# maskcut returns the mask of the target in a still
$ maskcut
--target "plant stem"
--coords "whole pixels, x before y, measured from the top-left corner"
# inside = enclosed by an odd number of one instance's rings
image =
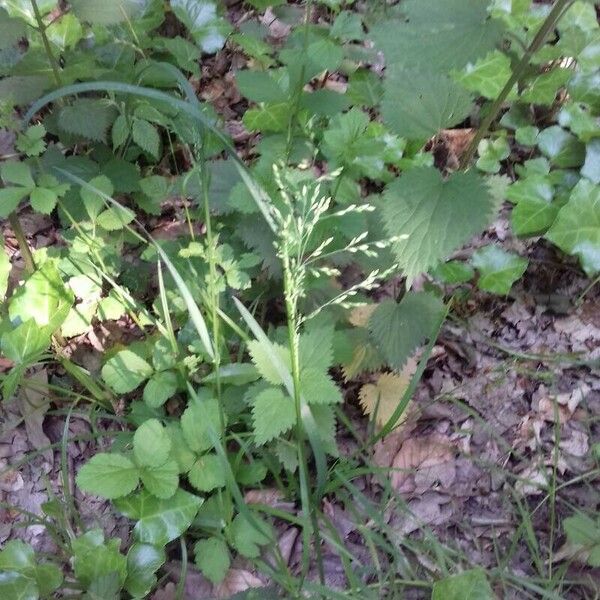
[[[490,127],[497,117],[503,105],[514,86],[521,78],[529,65],[531,59],[543,44],[548,36],[573,0],[558,0],[541,26],[532,42],[525,52],[522,58],[518,64],[514,69],[510,78],[490,108],[486,116],[481,123],[473,139],[462,157],[460,165],[461,169],[467,168],[479,144],[487,134]]]
[[[16,239],[23,259],[25,263],[25,268],[29,273],[33,273],[35,270],[35,263],[25,235],[16,212],[11,212],[8,219]]]
[[[42,41],[51,67],[54,75],[55,80],[58,86],[62,88],[62,83],[60,75],[59,65],[52,51],[46,31],[47,28],[43,20],[37,4],[37,0],[30,0],[34,13],[37,24],[37,28],[42,38]]]

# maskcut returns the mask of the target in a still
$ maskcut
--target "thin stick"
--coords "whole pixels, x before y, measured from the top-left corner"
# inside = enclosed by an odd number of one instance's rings
[[[44,47],[57,84],[60,88],[62,85],[58,63],[52,51],[49,40],[46,33],[47,28],[43,20],[37,4],[37,0],[30,0],[34,13],[37,24],[37,28],[41,36]]]
[[[32,273],[36,270],[35,263],[24,232],[16,212],[12,212],[9,216],[8,219],[16,239],[23,259],[25,263],[26,270],[30,273]]]

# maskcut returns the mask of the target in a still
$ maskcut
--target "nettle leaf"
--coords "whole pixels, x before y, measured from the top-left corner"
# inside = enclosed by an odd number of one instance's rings
[[[339,388],[333,380],[320,368],[304,369],[301,374],[301,381],[302,393],[306,400],[310,404],[331,404],[343,402],[343,397]]]
[[[141,149],[150,154],[157,160],[160,158],[160,152],[161,140],[157,128],[149,122],[145,120],[134,117],[132,127],[132,136],[133,140]]]
[[[265,347],[257,340],[253,340],[248,343],[248,350],[253,362],[261,375],[265,380],[274,385],[282,385],[283,381],[279,372],[271,359],[270,354],[271,349]],[[278,344],[272,343],[272,349],[279,357],[284,364],[289,366],[291,362],[290,354],[288,349]]]
[[[29,156],[39,156],[47,148],[44,139],[46,132],[44,125],[40,124],[35,125],[31,126],[23,133],[18,135],[16,146],[19,151],[25,153]]]
[[[239,91],[246,98],[254,102],[281,103],[287,101],[287,94],[278,81],[273,77],[269,71],[245,70],[236,73],[236,80]]]
[[[215,53],[223,47],[226,37],[230,31],[230,27],[228,23],[217,15],[217,3],[213,0],[171,0],[171,6],[177,18],[183,22],[190,32],[196,43],[204,52],[211,53]]]
[[[106,362],[101,372],[103,379],[112,390],[117,393],[128,393],[132,391],[153,374],[153,368],[142,357],[129,350],[122,350]]]
[[[72,0],[71,4],[76,15],[80,20],[88,22],[95,25],[112,25],[137,19],[144,13],[148,4],[148,0],[102,0],[102,3],[95,0]]]
[[[205,577],[215,584],[221,583],[230,567],[230,556],[227,544],[224,540],[214,537],[201,540],[194,545],[195,562]]]
[[[523,275],[527,268],[528,264],[528,260],[519,256],[505,251],[500,247],[496,245],[489,245],[475,251],[472,258],[472,265],[478,270],[480,275],[477,284],[480,289],[493,293],[503,295],[508,294],[513,284]]]
[[[117,114],[116,108],[106,100],[102,100],[86,98],[78,98],[71,105],[61,108],[58,117],[58,126],[64,131],[71,134],[80,136],[94,141],[107,142],[107,133],[112,126]],[[94,1],[95,5],[99,4]]]
[[[397,239],[392,248],[410,283],[419,274],[426,271],[470,239],[474,235],[485,228],[492,218],[497,203],[482,178],[474,172],[457,173],[444,180],[440,172],[432,167],[421,167],[410,170],[392,183],[386,190],[383,211],[384,225],[388,235]]]
[[[510,78],[512,73],[510,58],[496,49],[474,63],[470,63],[461,71],[453,74],[454,79],[468,90],[489,99],[495,99],[502,90]]]
[[[124,585],[126,591],[134,597],[139,598],[147,597],[153,587],[156,583],[156,572],[164,563],[166,559],[164,549],[148,544],[134,543],[129,550],[127,556],[127,578]]]
[[[138,521],[134,527],[134,537],[138,542],[156,545],[161,547],[180,536],[189,528],[203,501],[202,499],[179,488],[170,499],[159,499],[145,491],[115,501],[115,507],[127,517]]]
[[[254,401],[252,411],[254,434],[255,441],[257,445],[262,445],[274,439],[291,428],[296,422],[296,411],[293,399],[286,394],[279,388],[268,388],[260,392]]]
[[[188,480],[193,487],[202,492],[209,492],[215,489],[225,487],[226,484],[225,473],[221,459],[218,455],[209,453],[202,456],[196,460],[188,473]]]
[[[350,75],[348,83],[347,94],[353,104],[370,108],[378,105],[382,101],[384,90],[383,83],[379,75],[368,69],[359,69]]]
[[[439,581],[435,582],[432,594],[432,600],[495,600],[496,596],[491,587],[487,579],[485,571],[479,568],[469,570],[457,575],[451,576]]]
[[[389,299],[378,305],[370,317],[368,324],[371,338],[390,366],[396,369],[402,369],[410,356],[434,334],[439,321],[444,311],[444,306],[441,300],[431,294],[423,292],[408,292],[399,303]]]
[[[133,440],[133,446],[134,454],[139,465],[150,467],[157,467],[164,464],[168,460],[171,448],[171,440],[165,428],[158,419],[149,419],[137,428]]]
[[[586,179],[581,179],[573,190],[567,203],[561,208],[555,221],[545,237],[565,252],[579,257],[582,267],[588,275],[592,276],[600,271],[600,187]]]
[[[441,130],[458,124],[469,115],[472,103],[469,93],[445,75],[414,69],[407,69],[398,64],[389,65],[386,75],[382,105],[383,120],[393,132],[410,139],[427,139]]]
[[[76,478],[77,486],[82,490],[109,499],[113,499],[128,495],[139,485],[139,474],[138,469],[130,459],[121,454],[99,453],[90,459],[80,470]]]
[[[181,417],[181,425],[184,437],[190,449],[196,452],[203,452],[213,447],[209,432],[211,427],[218,435],[221,427],[220,422],[220,413],[217,400],[213,399],[203,401],[190,404]]]
[[[179,469],[177,463],[173,460],[164,463],[159,466],[153,466],[145,467],[140,470],[140,477],[144,486],[152,495],[162,499],[172,498],[179,486]]]
[[[333,339],[334,331],[332,325],[310,327],[301,334],[299,344],[300,365],[303,370],[310,369],[318,369],[325,373],[328,369],[332,367],[334,361],[333,350]]]
[[[468,263],[455,260],[438,265],[431,273],[435,278],[446,284],[455,285],[469,282],[474,276],[474,270]]]

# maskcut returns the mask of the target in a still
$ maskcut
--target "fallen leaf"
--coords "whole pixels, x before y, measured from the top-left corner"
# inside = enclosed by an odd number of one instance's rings
[[[587,434],[578,430],[574,430],[569,438],[563,440],[559,443],[559,447],[564,451],[569,454],[576,457],[582,457],[586,456],[589,450],[589,439]]]
[[[49,407],[49,401],[44,391],[48,384],[48,377],[46,369],[42,369],[27,377],[27,385],[21,386],[18,395],[18,402],[20,410],[24,420],[29,442],[35,449],[40,450],[45,449],[43,455],[47,462],[53,465],[53,451],[48,447],[52,444],[44,432],[43,427],[44,418]]]
[[[221,599],[226,599],[237,593],[242,592],[250,588],[259,588],[265,585],[260,579],[247,570],[231,568],[227,573],[222,583],[215,587],[215,597]]]
[[[357,306],[351,310],[348,318],[349,322],[356,327],[367,327],[369,319],[372,314],[377,307],[377,304],[364,304],[366,305]]]

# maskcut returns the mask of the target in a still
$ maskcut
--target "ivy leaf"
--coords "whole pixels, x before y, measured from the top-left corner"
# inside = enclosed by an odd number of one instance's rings
[[[194,545],[195,562],[205,577],[215,584],[221,583],[230,567],[230,557],[228,547],[226,543],[221,539],[212,537],[211,538],[200,540]]]
[[[202,492],[209,492],[215,489],[225,487],[226,484],[225,473],[221,459],[218,455],[209,453],[198,458],[188,473],[188,478],[191,485],[198,490]]]
[[[578,167],[583,164],[585,156],[585,146],[572,134],[557,126],[553,126],[542,130],[538,136],[538,145],[540,150],[550,161],[555,166],[561,168],[567,168]]]
[[[581,179],[573,190],[567,203],[561,208],[555,221],[545,237],[566,253],[578,256],[586,273],[591,276],[600,271],[600,188],[587,179]]]
[[[473,255],[472,260],[473,266],[479,271],[480,275],[477,285],[481,289],[492,293],[504,295],[508,293],[514,283],[523,275],[527,268],[528,264],[528,260],[511,253],[505,251],[497,245],[489,245],[477,250]]]
[[[487,225],[492,218],[496,202],[482,178],[473,172],[457,173],[444,180],[439,171],[432,167],[421,167],[410,170],[392,183],[386,190],[383,212],[384,226],[390,236],[396,238],[393,249],[410,283],[419,274],[426,271],[459,247]]]
[[[478,146],[479,157],[476,164],[479,169],[487,173],[498,173],[501,167],[500,161],[504,160],[509,157],[510,153],[509,145],[505,137],[501,136],[494,140],[485,139],[480,142]]]
[[[160,158],[160,137],[158,131],[155,126],[145,120],[134,117],[132,127],[132,136],[133,140],[141,149],[150,154],[157,160]]]
[[[457,575],[451,576],[439,581],[435,582],[432,594],[432,600],[495,600],[496,596],[493,591],[488,581],[484,570],[479,568],[469,570]]]
[[[581,170],[581,174],[589,179],[596,184],[600,184],[600,139],[594,139],[587,144],[586,149],[586,155],[585,162]]]
[[[559,90],[566,85],[573,75],[573,70],[566,68],[555,67],[549,71],[539,75],[532,80],[521,94],[521,100],[528,103],[549,106],[553,104]]]
[[[103,533],[101,529],[92,529],[71,542],[71,547],[73,558],[73,569],[78,581],[86,587],[104,577],[117,577],[118,583],[123,584],[127,574],[127,565],[126,558],[119,551],[121,540],[117,538],[110,539],[105,542]]]
[[[218,403],[215,399],[210,399],[202,402],[202,405],[194,403],[190,404],[181,417],[181,425],[184,437],[190,449],[198,453],[203,452],[213,447],[209,430],[211,427],[216,433],[220,432],[220,413]]]
[[[179,471],[177,463],[172,460],[158,466],[145,467],[140,470],[140,477],[144,486],[152,495],[162,499],[167,499],[173,496],[177,490],[179,485]]]
[[[123,394],[131,392],[152,375],[153,369],[145,360],[130,350],[122,350],[106,362],[101,372],[103,379],[114,392]]]
[[[70,106],[66,106],[61,109],[58,116],[58,125],[60,129],[68,133],[86,138],[94,141],[103,142],[107,142],[107,132],[112,125],[116,117],[117,113],[116,108],[106,101],[88,98],[78,98]],[[94,1],[94,5],[98,5],[98,3]]]
[[[242,514],[238,514],[234,519],[230,527],[230,532],[234,546],[240,554],[248,558],[257,558],[260,554],[260,546],[265,545],[272,542],[273,534],[271,526],[254,514],[252,523],[247,520]]]
[[[252,409],[253,425],[255,441],[257,445],[262,445],[274,439],[291,428],[296,422],[296,413],[294,401],[279,388],[268,388],[260,393],[256,398]]]
[[[543,233],[553,224],[561,205],[552,202],[554,195],[554,188],[546,175],[532,174],[512,184],[507,191],[507,199],[517,203],[511,214],[511,221],[514,232],[518,235],[533,235]]]
[[[162,546],[182,535],[190,526],[202,503],[202,499],[179,488],[172,497],[166,500],[157,498],[145,491],[115,501],[115,507],[127,517],[138,521],[134,527],[134,537],[138,542]]]
[[[212,0],[171,0],[171,6],[178,19],[181,20],[188,29],[198,46],[205,52],[210,53],[214,53],[221,49],[230,30],[228,23],[217,15],[217,4]]]
[[[369,329],[372,339],[385,358],[388,364],[395,369],[402,369],[415,350],[434,334],[439,320],[444,310],[444,306],[440,299],[428,293],[422,292],[408,292],[399,303],[389,299],[379,304],[369,319]]]
[[[102,0],[102,3],[95,0],[72,0],[71,4],[76,15],[81,20],[96,25],[112,25],[120,23],[124,21],[132,21],[138,18],[144,13],[148,3],[147,0]]]
[[[80,470],[76,479],[77,486],[84,491],[109,499],[113,499],[128,495],[136,488],[139,482],[138,470],[131,460],[122,454],[100,453],[92,457]]]
[[[458,124],[469,115],[472,103],[469,94],[445,75],[413,69],[409,70],[397,65],[391,65],[387,70],[384,88],[384,95],[382,105],[382,112],[384,120],[391,130],[401,136],[411,139],[427,139],[441,130]]]
[[[153,375],[147,383],[144,389],[143,398],[147,405],[153,408],[157,408],[161,406],[176,393],[178,385],[177,381],[177,377],[175,373],[171,371],[163,371]]]
[[[127,556],[127,578],[124,585],[126,591],[134,597],[139,598],[147,597],[156,583],[156,578],[155,573],[164,563],[166,559],[164,549],[148,544],[134,543],[129,550]]]
[[[147,467],[158,467],[164,464],[168,460],[171,448],[171,440],[165,428],[158,419],[149,419],[139,426],[135,432],[133,440],[133,446],[134,454],[139,465]]]
[[[497,50],[493,50],[484,57],[478,60],[474,63],[469,63],[462,71],[458,72],[453,75],[454,79],[468,90],[489,99],[496,99],[510,78],[512,73],[510,58],[503,53]]]

